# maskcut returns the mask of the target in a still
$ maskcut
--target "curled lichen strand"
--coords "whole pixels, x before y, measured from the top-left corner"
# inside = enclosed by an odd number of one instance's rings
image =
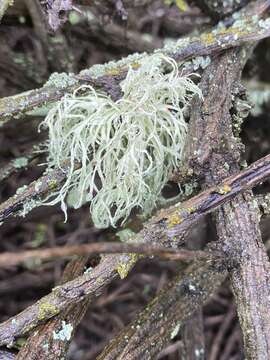
[[[90,86],[83,86],[72,94],[67,94],[48,114],[43,124],[49,129],[48,155],[48,169],[61,168],[63,163],[70,163],[70,167],[66,172],[67,178],[60,190],[55,192],[56,196],[50,204],[60,203],[66,215],[66,204],[78,209],[84,203],[89,202],[92,219],[96,227],[104,228],[118,225],[119,221],[124,222],[134,208],[142,209],[145,215],[150,214],[160,198],[161,191],[172,173],[179,168],[182,159],[187,130],[184,112],[194,94],[202,95],[197,85],[187,76],[179,76],[177,65],[175,61],[161,54],[155,54],[140,63],[136,70],[130,66],[126,77],[120,84],[123,95],[121,99],[114,101],[105,94],[98,93]],[[163,68],[164,62],[167,69],[165,74]]]

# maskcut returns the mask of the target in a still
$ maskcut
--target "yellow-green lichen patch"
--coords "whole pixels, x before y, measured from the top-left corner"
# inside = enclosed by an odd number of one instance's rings
[[[180,224],[183,220],[183,219],[179,214],[179,213],[175,212],[177,213],[175,213],[171,216],[168,219],[168,228],[171,228],[175,226]]]
[[[135,254],[131,253],[132,254],[123,255],[123,259],[118,263],[116,269],[121,279],[122,279],[126,278],[129,272],[140,256],[139,254]]]
[[[135,62],[131,64],[132,69],[137,69],[142,65],[140,63],[136,62]]]
[[[217,189],[217,193],[221,194],[222,195],[229,193],[231,191],[231,187],[229,185],[225,184],[224,185],[220,187]]]
[[[38,319],[40,320],[44,320],[55,315],[59,313],[59,312],[56,306],[48,302],[44,302],[39,305]]]
[[[215,41],[215,36],[211,33],[206,33],[201,35],[201,39],[206,45],[210,45],[214,43]]]
[[[116,76],[120,74],[121,70],[120,68],[113,68],[106,70],[105,74],[109,76]]]
[[[186,1],[182,0],[176,0],[175,2],[180,11],[184,11],[183,12],[188,10],[188,5]]]
[[[48,184],[49,189],[51,190],[56,189],[58,184],[56,180],[50,180]]]

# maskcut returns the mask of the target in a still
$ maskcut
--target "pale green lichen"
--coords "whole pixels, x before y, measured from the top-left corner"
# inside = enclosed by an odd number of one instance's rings
[[[2,18],[8,7],[13,5],[14,4],[14,0],[1,0],[0,5],[0,22]]]
[[[172,331],[170,335],[170,339],[172,340],[173,339],[177,336],[180,329],[180,324],[177,324]]]
[[[270,27],[270,18],[266,18],[268,19],[261,19],[258,23],[259,27],[263,29],[268,30]]]
[[[78,84],[78,80],[74,78],[74,76],[66,74],[67,73],[58,73],[56,72],[51,74],[49,79],[48,80],[45,84],[44,87],[50,86],[58,88],[64,88]]]
[[[194,94],[202,95],[200,90],[188,76],[183,77],[179,76],[177,65],[174,60],[161,54],[154,54],[141,63],[136,71],[130,65],[126,78],[120,84],[123,94],[122,98],[115,102],[105,95],[97,92],[90,86],[83,86],[71,94],[65,95],[55,108],[50,111],[42,125],[49,129],[48,155],[48,168],[62,168],[62,164],[69,159],[70,163],[65,182],[50,204],[60,203],[66,215],[66,202],[77,209],[86,202],[90,202],[90,210],[94,224],[101,228],[116,226],[119,221],[125,221],[133,208],[141,208],[147,215],[153,210],[169,177],[181,164],[187,130],[187,125],[184,118],[183,110],[189,103]],[[169,70],[164,74],[161,67],[165,62]],[[78,170],[75,165],[79,163],[82,165]],[[84,94],[80,95],[83,89]]]
[[[251,89],[248,95],[253,105],[253,107],[251,111],[252,115],[257,116],[261,114],[263,110],[263,105],[269,103],[270,99],[270,89],[268,85],[269,84],[260,84],[261,86],[261,88],[256,89]]]
[[[65,341],[69,341],[71,338],[72,333],[73,329],[73,327],[72,325],[67,323],[64,321],[62,321],[62,328],[58,331],[59,332],[53,331],[53,339],[56,340]]]
[[[14,167],[18,169],[25,167],[28,165],[28,159],[25,157],[20,157],[16,159],[13,162]]]
[[[204,56],[199,56],[192,59],[193,67],[193,68],[195,71],[197,70],[201,67],[203,69],[205,69],[211,62],[211,58],[208,56],[202,57]]]
[[[121,230],[116,233],[116,236],[119,237],[119,238],[121,242],[125,242],[125,243],[129,242],[134,238],[135,234],[135,232],[128,228]]]
[[[27,189],[27,185],[24,185],[22,186],[18,188],[17,187],[16,194],[16,195],[20,195],[21,194]]]
[[[35,208],[43,204],[42,203],[40,200],[31,199],[26,201],[25,201],[22,206],[22,210],[20,210],[17,212],[18,216],[24,217]]]
[[[94,267],[89,266],[91,267],[85,268],[84,273],[84,274],[88,274],[92,272],[93,268]]]
[[[263,201],[260,202],[260,208],[261,208],[264,215],[269,215],[270,213],[270,194],[267,194],[263,196]]]

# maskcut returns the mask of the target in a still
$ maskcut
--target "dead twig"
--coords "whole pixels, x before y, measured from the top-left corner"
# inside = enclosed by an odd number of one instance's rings
[[[98,296],[104,287],[110,283],[114,279],[118,276],[117,267],[122,258],[119,254],[112,256],[106,256],[97,267],[96,267],[90,272],[80,276],[75,279],[54,288],[52,292],[17,315],[0,324],[0,345],[11,345],[16,337],[28,333],[38,325],[42,324],[47,320],[57,315],[71,305],[74,306],[88,298],[92,298]]]
[[[9,252],[0,253],[0,267],[8,267],[18,265],[26,262],[38,260],[40,261],[45,260],[50,260],[62,257],[68,257],[76,255],[83,255],[90,254],[88,255],[111,253],[109,254],[124,253],[131,253],[142,254],[150,256],[157,256],[164,259],[171,260],[175,260],[187,262],[193,261],[200,258],[208,259],[212,256],[222,255],[217,252],[215,252],[184,250],[186,249],[181,250],[172,248],[168,248],[161,246],[156,246],[145,244],[129,244],[113,242],[95,243],[54,247],[45,249],[32,250],[24,251],[19,253]]]
[[[43,143],[39,143],[41,144],[35,145],[30,149],[24,153],[20,156],[10,161],[1,167],[0,172],[0,182],[8,178],[10,175],[15,173],[24,169],[27,169],[32,160],[36,158],[40,155],[38,152],[43,145]]]
[[[194,312],[204,304],[218,288],[226,276],[226,271],[221,262],[196,262],[190,266],[182,273],[175,277],[171,285],[168,286],[155,298],[148,305],[135,319],[132,323],[122,330],[118,336],[112,340],[97,359],[102,360],[138,359],[155,358],[159,351],[163,349],[166,344],[177,335],[181,328]]]
[[[24,113],[44,105],[59,100],[65,93],[74,91],[79,85],[81,81],[85,80],[93,86],[97,88],[110,89],[110,83],[117,81],[121,81],[127,70],[127,66],[123,65],[123,61],[114,63],[113,70],[116,75],[111,75],[109,69],[103,65],[104,73],[94,77],[89,70],[89,77],[83,72],[76,78],[71,76],[68,81],[63,81],[56,85],[46,85],[40,89],[32,90],[18,95],[0,99],[0,126],[15,116],[20,118]],[[222,30],[218,29],[214,32],[207,32],[202,34],[198,37],[184,38],[180,42],[168,47],[168,46],[159,51],[172,57],[179,62],[193,58],[195,56],[215,54],[229,48],[236,47],[252,41],[257,41],[270,35],[270,27],[266,26],[268,23],[262,23],[258,21],[252,21],[252,15],[248,18],[243,18],[242,28],[232,26]],[[146,54],[143,54],[135,61],[139,63],[141,59],[145,58]],[[127,65],[131,60],[127,60]],[[262,9],[267,8],[268,4]]]
[[[163,221],[167,227],[167,233],[169,236],[180,235],[184,230],[203,216],[211,212],[240,193],[252,188],[262,182],[268,179],[270,172],[270,155],[267,155],[236,175],[226,178],[220,185],[212,187],[187,201],[173,206],[165,210],[160,211],[155,218],[156,223]],[[49,174],[44,176],[30,184],[26,189],[15,195],[0,205],[0,222],[6,220],[9,216],[14,215],[23,208],[28,201],[39,199],[57,189],[65,178],[65,173],[61,170],[54,170]],[[41,204],[37,202],[37,207]]]

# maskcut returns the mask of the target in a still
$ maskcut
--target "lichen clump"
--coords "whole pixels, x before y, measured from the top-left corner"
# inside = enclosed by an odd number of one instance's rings
[[[50,110],[42,125],[49,129],[48,154],[48,168],[62,168],[62,164],[69,160],[70,165],[65,182],[60,190],[54,194],[54,198],[49,204],[60,202],[66,215],[66,204],[78,208],[86,202],[90,202],[90,210],[95,226],[101,228],[117,225],[119,221],[125,221],[133,208],[141,208],[144,213],[150,213],[154,208],[163,188],[172,172],[180,165],[187,131],[187,124],[184,118],[183,110],[189,103],[194,94],[202,95],[197,85],[187,76],[180,76],[175,61],[161,54],[156,53],[141,62],[137,70],[130,66],[126,78],[120,83],[122,98],[114,102],[109,96],[97,91],[90,86],[82,86],[72,94],[66,94],[56,106]]]

